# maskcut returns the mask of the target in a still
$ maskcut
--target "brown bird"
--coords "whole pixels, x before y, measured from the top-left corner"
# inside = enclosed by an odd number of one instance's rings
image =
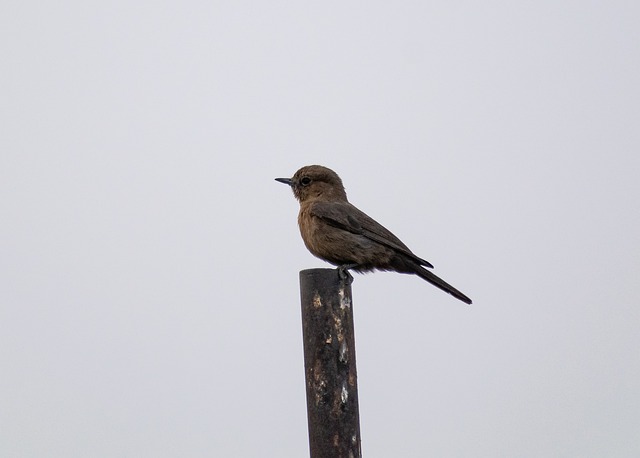
[[[292,178],[276,178],[276,181],[290,185],[296,198],[300,203],[298,222],[303,241],[312,254],[338,267],[342,276],[349,276],[348,269],[362,273],[375,270],[392,271],[409,274],[415,274],[444,291],[468,304],[472,303],[471,299],[423,267],[433,268],[432,264],[416,255],[392,233],[349,202],[341,178],[329,168],[317,165],[301,167]]]

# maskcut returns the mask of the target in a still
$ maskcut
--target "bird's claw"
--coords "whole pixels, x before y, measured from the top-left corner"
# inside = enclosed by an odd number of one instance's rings
[[[354,280],[352,275],[350,274],[349,269],[355,266],[351,265],[343,265],[338,267],[338,272],[340,279],[348,284],[351,284]]]

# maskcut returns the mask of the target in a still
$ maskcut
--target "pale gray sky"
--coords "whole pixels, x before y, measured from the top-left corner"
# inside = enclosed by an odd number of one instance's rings
[[[393,231],[419,255],[436,265],[435,272],[473,298],[470,308],[415,277],[384,273],[355,277],[354,294],[363,453],[365,457],[640,457],[640,181],[640,7],[637,2],[319,2],[38,2],[28,1],[1,4],[0,145],[0,457],[300,457],[308,454],[298,279],[300,269],[328,266],[305,251],[296,226],[297,205],[290,191],[272,178],[290,175],[301,166],[318,162],[341,174],[352,202]]]

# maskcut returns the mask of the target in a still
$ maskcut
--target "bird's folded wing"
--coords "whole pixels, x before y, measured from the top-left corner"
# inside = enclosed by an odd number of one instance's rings
[[[428,267],[433,267],[433,265],[427,261],[418,257],[401,241],[392,233],[370,217],[348,202],[316,202],[311,205],[310,214],[322,219],[329,224],[333,226],[355,234],[361,235],[371,240],[394,250],[410,258],[419,264]]]

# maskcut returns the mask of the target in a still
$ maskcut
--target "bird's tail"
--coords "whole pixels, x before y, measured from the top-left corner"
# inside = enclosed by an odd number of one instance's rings
[[[468,304],[472,304],[472,300],[454,287],[450,285],[440,278],[424,268],[419,266],[416,267],[415,273],[420,277],[442,290],[450,294],[456,298]]]

